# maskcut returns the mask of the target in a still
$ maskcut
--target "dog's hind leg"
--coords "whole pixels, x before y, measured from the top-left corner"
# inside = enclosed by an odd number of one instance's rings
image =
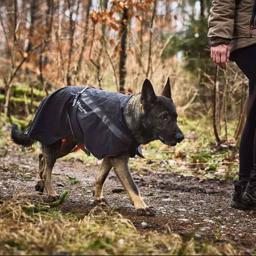
[[[42,146],[42,154],[39,154],[39,175],[40,179],[37,183],[35,187],[35,191],[43,192],[46,186],[45,183],[45,178],[49,176],[51,180],[51,171],[49,171],[49,167],[51,170],[51,165],[55,165],[54,164],[57,158],[60,158],[70,153],[75,146],[76,146],[76,142],[74,141],[72,137],[70,138],[66,138],[63,140],[59,141],[54,144],[49,146],[43,145]],[[49,190],[48,188],[50,194],[56,194],[53,190],[51,185],[48,185]],[[47,185],[48,184],[52,182],[47,181]],[[49,159],[52,157],[54,159]],[[50,162],[54,161],[54,163]]]
[[[42,153],[40,154],[39,155],[39,175],[40,179],[37,183],[35,187],[35,190],[40,192],[43,193],[44,189],[44,185],[43,176],[45,165],[44,167],[45,163],[44,158]]]
[[[104,158],[101,164],[101,166],[98,172],[97,179],[96,177],[95,190],[95,202],[98,203],[105,202],[103,195],[103,186],[106,179],[112,167],[112,165],[109,158],[107,157],[105,158]]]
[[[111,162],[114,168],[114,170],[116,174],[125,188],[128,193],[128,194],[134,205],[135,209],[137,209],[139,213],[149,215],[154,215],[154,211],[146,205],[142,197],[141,196],[139,191],[133,180],[129,170],[128,163],[129,157],[127,156],[123,156],[119,157],[111,158]]]
[[[43,145],[43,159],[44,163],[43,165],[44,167],[42,175],[44,185],[47,195],[55,197],[57,196],[57,194],[54,190],[52,186],[52,181],[51,176],[53,167],[56,161],[57,157],[59,153],[60,146],[60,142],[55,142],[57,143],[47,146],[49,145]]]

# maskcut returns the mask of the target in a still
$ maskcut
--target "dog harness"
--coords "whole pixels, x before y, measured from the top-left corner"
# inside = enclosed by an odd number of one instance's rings
[[[123,154],[128,154],[132,157],[140,153],[139,145],[133,137],[126,124],[124,119],[123,112],[124,108],[131,97],[123,94],[109,92],[95,88],[87,87],[69,86],[60,89],[47,97],[43,100],[27,133],[31,138],[39,141],[44,144],[49,145],[54,143],[64,138],[73,137],[78,144],[84,145],[85,149],[99,159],[109,156],[117,156]]]

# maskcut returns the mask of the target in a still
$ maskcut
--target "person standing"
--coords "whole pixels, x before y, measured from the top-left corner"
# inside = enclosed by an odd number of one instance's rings
[[[250,106],[247,115],[245,125],[243,129],[239,150],[239,179],[234,182],[234,192],[231,207],[244,210],[252,209],[256,209],[256,0],[213,0],[208,20],[208,36],[210,47],[211,58],[214,63],[222,68],[225,68],[229,60],[234,61],[246,76],[249,81],[249,96],[248,101]]]

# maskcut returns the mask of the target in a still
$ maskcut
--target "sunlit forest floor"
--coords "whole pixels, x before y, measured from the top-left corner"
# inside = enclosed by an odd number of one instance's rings
[[[14,145],[9,138],[10,126],[2,123],[0,147],[0,254],[54,254],[61,255],[73,253],[80,254],[174,254],[178,255],[205,254],[211,255],[222,254],[251,254],[256,253],[255,213],[251,211],[247,212],[235,210],[230,207],[230,201],[233,187],[232,182],[237,172],[237,154],[231,144],[224,144],[216,149],[209,120],[188,120],[182,117],[179,121],[187,139],[175,148],[167,147],[159,142],[155,142],[143,147],[145,159],[136,158],[129,160],[132,174],[147,204],[154,207],[157,213],[155,217],[138,216],[114,173],[110,173],[104,188],[106,199],[111,207],[95,207],[93,203],[93,188],[99,161],[80,152],[71,154],[57,162],[53,174],[54,186],[60,195],[64,195],[67,190],[68,194],[61,202],[53,203],[48,201],[47,196],[41,195],[34,191],[34,187],[38,178],[38,166],[37,155],[39,151],[39,146],[35,144],[32,148],[26,149]]]

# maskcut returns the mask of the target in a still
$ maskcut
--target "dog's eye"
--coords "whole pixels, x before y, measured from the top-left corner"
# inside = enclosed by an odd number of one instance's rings
[[[169,119],[169,116],[167,112],[165,112],[161,114],[160,117],[161,119],[165,121]]]

